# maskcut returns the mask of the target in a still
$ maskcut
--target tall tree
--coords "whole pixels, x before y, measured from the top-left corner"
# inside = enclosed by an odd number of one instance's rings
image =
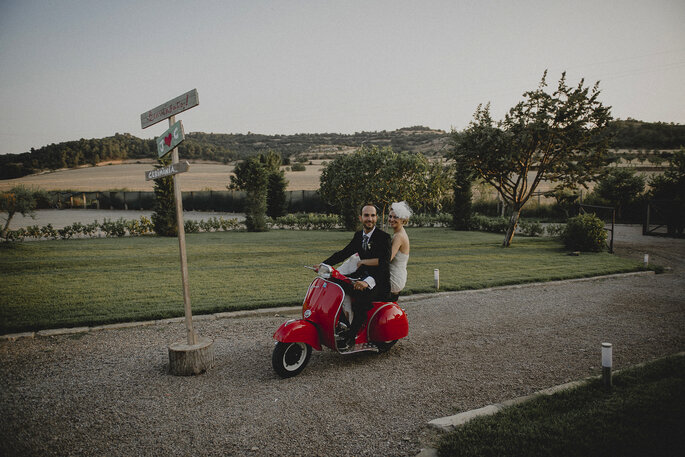
[[[245,223],[248,231],[257,232],[269,230],[266,223],[267,194],[268,178],[269,174],[266,166],[258,158],[254,157],[237,164],[234,170],[235,174],[231,176],[231,182],[228,189],[242,190],[246,191],[246,218]]]
[[[473,172],[466,164],[456,164],[453,182],[453,196],[452,219],[452,227],[456,230],[468,230],[470,226],[472,211],[472,194]]]
[[[156,234],[162,236],[178,236],[178,229],[173,178],[172,176],[167,176],[154,180],[154,189],[155,201],[153,207],[153,213],[151,217],[153,228]],[[158,159],[158,163],[154,168],[159,168],[171,164],[171,159],[167,157]]]
[[[384,216],[391,202],[404,200],[416,210],[441,210],[442,200],[449,191],[451,170],[440,162],[430,163],[422,154],[396,153],[390,147],[380,148],[375,146],[361,148],[352,154],[339,156],[324,167],[320,180],[320,193],[323,199],[335,209],[342,216],[346,228],[353,229],[357,225],[359,208],[363,203],[372,202],[379,206],[380,214]]]
[[[575,87],[567,86],[565,72],[560,78],[556,90],[548,94],[545,72],[537,89],[523,94],[524,99],[511,109],[502,121],[495,123],[491,117],[489,104],[484,107],[480,104],[469,127],[461,132],[453,132],[453,157],[460,163],[467,163],[475,172],[476,176],[494,187],[510,209],[509,225],[503,243],[504,248],[511,245],[522,209],[543,180],[555,182],[559,187],[573,188],[596,179],[605,165],[609,140],[607,125],[611,119],[609,107],[605,107],[599,100],[599,81],[591,89],[585,86],[583,80]]]
[[[634,168],[611,168],[599,181],[593,193],[608,203],[616,208],[617,218],[621,219],[622,215],[623,209],[636,200],[644,191],[645,185],[645,181],[644,177],[637,175]]]
[[[268,173],[267,194],[267,208],[266,212],[268,216],[274,218],[282,216],[286,214],[287,208],[286,196],[285,192],[288,183],[284,175],[284,171],[280,169],[282,162],[281,156],[271,149],[265,154],[263,153],[259,155],[260,162],[264,164]]]

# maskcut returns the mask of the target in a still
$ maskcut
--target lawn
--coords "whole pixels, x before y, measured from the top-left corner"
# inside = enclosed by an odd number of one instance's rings
[[[80,239],[0,244],[0,272],[2,279],[0,294],[0,334],[31,330],[164,318],[184,315],[177,238],[147,237]],[[349,241],[352,233],[339,231],[302,231],[275,230],[264,233],[228,232],[187,234],[187,249],[193,314],[300,304],[313,273],[301,266],[320,262]],[[640,264],[606,253],[598,253],[569,256],[558,242],[550,239],[517,237],[509,249],[499,248],[503,235],[475,232],[461,232],[440,228],[416,228],[407,230],[412,243],[405,294],[434,291],[433,270],[439,268],[441,290],[461,290],[527,282],[583,277],[639,270]]]
[[[606,392],[600,379],[575,389],[550,396],[542,396],[520,405],[511,407],[493,416],[479,418],[442,437],[439,447],[439,457],[536,456],[598,457],[613,456],[629,457],[656,456],[680,456],[685,448],[685,435],[681,432],[685,419],[685,356],[677,355],[613,375],[613,390]]]

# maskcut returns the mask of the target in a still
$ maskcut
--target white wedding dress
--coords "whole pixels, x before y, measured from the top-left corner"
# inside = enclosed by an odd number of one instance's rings
[[[409,255],[398,251],[389,266],[390,275],[391,293],[398,294],[405,286],[407,278],[407,266]]]

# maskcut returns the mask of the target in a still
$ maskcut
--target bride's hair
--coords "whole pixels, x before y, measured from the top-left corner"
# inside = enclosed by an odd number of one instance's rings
[[[394,211],[396,216],[400,219],[405,220],[409,219],[413,213],[411,209],[405,201],[401,202],[396,202],[391,204],[390,210]]]

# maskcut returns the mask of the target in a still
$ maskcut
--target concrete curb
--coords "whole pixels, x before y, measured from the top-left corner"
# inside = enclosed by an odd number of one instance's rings
[[[647,271],[641,271],[589,277],[583,278],[577,278],[543,282],[536,282],[498,286],[480,289],[473,289],[454,291],[450,291],[416,294],[400,298],[401,303],[407,303],[426,299],[438,296],[447,296],[456,294],[479,293],[501,290],[526,288],[531,287],[538,287],[556,284],[570,283],[592,281],[617,278],[634,276],[655,275],[654,271],[651,270]]]
[[[184,323],[186,317],[178,317],[166,319],[109,324],[90,327],[80,327],[56,329],[43,330],[35,332],[28,332],[0,335],[0,341],[6,341],[13,342],[19,339],[26,338],[44,337],[85,333],[107,330],[111,330],[131,328],[155,325],[172,324]],[[297,313],[301,310],[301,306],[294,306],[290,307],[267,308],[251,310],[245,310],[204,315],[199,315],[193,316],[193,321],[208,321],[226,318],[234,318],[257,315],[273,314],[277,316],[281,314]]]
[[[530,395],[519,397],[499,403],[486,406],[454,415],[435,419],[428,422],[431,427],[447,432],[451,431],[475,418],[485,416],[493,415],[508,407],[526,402],[542,395],[552,395],[559,392],[575,388],[583,385],[594,379],[598,378],[596,375],[579,381],[575,381],[541,390]]]
[[[482,293],[498,290],[517,289],[567,283],[591,281],[615,278],[655,274],[653,270],[608,275],[544,282],[539,282],[500,286],[483,289],[426,293],[400,297],[399,304],[410,303],[440,296],[451,296],[459,294]],[[19,339],[75,334],[106,330],[112,330],[162,324],[183,323],[184,317],[166,319],[109,324],[90,327],[80,327],[44,330],[0,335],[0,341],[8,341],[13,342]],[[301,306],[288,306],[282,307],[235,311],[193,316],[193,321],[201,321],[269,314],[290,313],[295,313],[301,310]]]

